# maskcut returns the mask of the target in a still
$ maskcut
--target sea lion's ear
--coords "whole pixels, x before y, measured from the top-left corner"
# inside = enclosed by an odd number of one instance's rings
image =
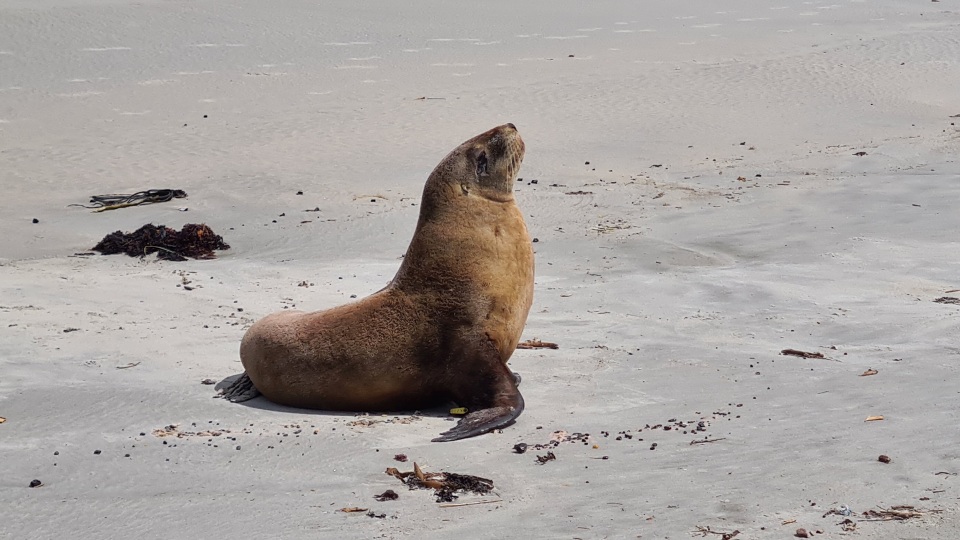
[[[488,159],[487,154],[485,150],[477,150],[475,155],[474,160],[476,168],[476,174],[478,178],[485,176],[488,176]]]

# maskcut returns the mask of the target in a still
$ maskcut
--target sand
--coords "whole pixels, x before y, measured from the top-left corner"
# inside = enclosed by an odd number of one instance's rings
[[[538,2],[229,2],[11,1],[0,7],[0,416],[0,536],[7,538],[682,538],[740,531],[736,539],[791,538],[799,527],[824,538],[960,538],[958,343],[960,306],[933,300],[960,295],[960,162],[960,14],[952,1]],[[245,327],[273,310],[327,308],[379,290],[392,276],[414,228],[423,180],[445,153],[476,133],[505,122],[516,123],[528,146],[516,195],[537,244],[536,298],[523,338],[557,342],[558,350],[517,350],[512,359],[528,407],[516,424],[499,432],[446,445],[428,441],[451,425],[444,409],[365,416],[288,409],[258,399],[247,406],[218,401],[210,384],[241,372],[237,349]],[[148,224],[207,223],[233,247],[214,260],[177,262],[84,255],[104,234]],[[408,491],[384,469],[410,470],[414,460],[426,470],[471,474],[494,480],[494,493],[457,499],[481,504],[442,508],[428,491]],[[98,213],[67,205],[104,193],[127,193],[150,188],[184,189],[188,199]],[[906,521],[867,521],[863,512],[910,504],[924,514]],[[558,430],[574,438],[551,449],[557,459],[538,465],[537,457]],[[823,353],[823,359],[780,355],[787,348]],[[379,503],[372,496],[396,490],[399,500]],[[853,515],[823,515],[843,504]]]

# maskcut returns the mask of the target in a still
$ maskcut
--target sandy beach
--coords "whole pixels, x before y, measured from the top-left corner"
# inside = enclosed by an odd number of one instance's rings
[[[0,498],[0,537],[13,539],[326,538],[637,538],[784,539],[798,537],[880,539],[960,538],[960,212],[960,11],[953,0],[610,2],[277,2],[78,0],[12,1],[0,5]],[[239,341],[254,320],[281,309],[320,310],[377,292],[393,277],[416,224],[423,182],[447,152],[477,133],[507,122],[516,124],[528,148],[515,194],[536,244],[535,300],[522,338],[556,342],[559,349],[516,350],[509,365],[521,375],[526,409],[512,427],[452,444],[428,441],[453,425],[447,408],[368,415],[291,409],[259,399],[240,405],[215,398],[213,382],[240,373]],[[150,223],[172,227],[205,222],[232,247],[211,260],[167,261],[86,254],[105,234]],[[414,461],[427,472],[454,472],[492,479],[494,491],[438,504],[432,491],[409,490],[385,469],[412,470]],[[183,189],[188,198],[98,213],[74,206],[97,194],[129,193],[152,188]],[[391,488],[398,500],[373,499]]]

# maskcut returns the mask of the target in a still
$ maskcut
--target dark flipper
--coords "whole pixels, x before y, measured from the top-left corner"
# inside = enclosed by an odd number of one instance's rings
[[[514,385],[513,393],[506,395],[501,394],[498,399],[500,403],[496,406],[471,412],[461,419],[455,427],[443,433],[437,438],[432,439],[432,442],[448,442],[480,435],[513,423],[524,409],[524,400]]]
[[[259,390],[254,385],[249,376],[244,373],[230,385],[223,389],[219,397],[226,399],[232,402],[243,402],[254,398],[260,395]]]

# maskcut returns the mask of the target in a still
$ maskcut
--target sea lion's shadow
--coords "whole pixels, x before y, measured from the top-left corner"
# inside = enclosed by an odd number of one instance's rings
[[[450,406],[442,404],[427,409],[400,411],[379,411],[373,412],[320,410],[291,407],[277,404],[260,395],[256,397],[243,402],[235,402],[234,404],[268,411],[323,416],[355,417],[362,414],[368,414],[372,416],[390,415],[395,416],[415,416],[454,419],[449,412]],[[215,385],[215,390],[220,391],[229,387],[244,374],[240,373],[232,376],[228,376]]]

